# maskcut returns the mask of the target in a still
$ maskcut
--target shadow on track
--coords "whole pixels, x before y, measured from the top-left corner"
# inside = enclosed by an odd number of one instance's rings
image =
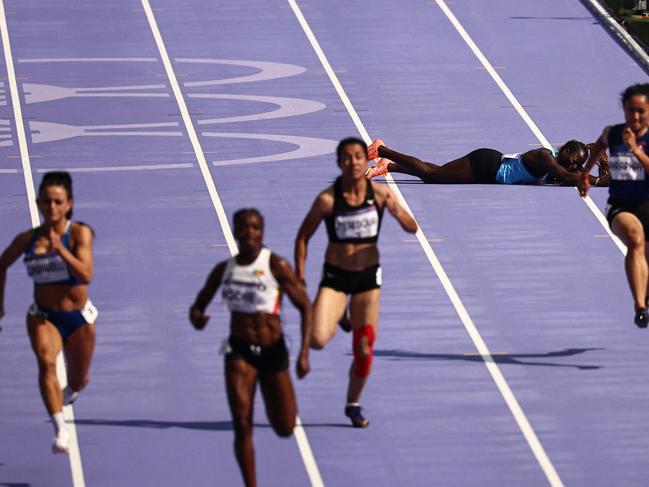
[[[532,361],[527,359],[541,359],[565,357],[570,357],[591,351],[604,350],[603,348],[570,348],[565,350],[543,353],[515,354],[495,354],[491,356],[492,361],[497,364],[535,366],[563,367],[570,368],[576,368],[580,370],[596,370],[603,366],[597,365],[586,365],[564,364],[552,362],[536,361]],[[394,350],[374,350],[374,357],[384,357],[394,360],[456,360],[483,363],[483,358],[478,354],[457,354],[427,353],[392,349]]]
[[[124,420],[96,419],[77,419],[73,422],[77,425],[94,426],[129,427],[152,429],[162,429],[177,428],[204,431],[233,431],[231,420],[223,421],[169,421],[138,419]],[[303,423],[302,427],[321,427],[325,428],[330,427],[343,427],[347,428],[352,426],[345,423]],[[254,428],[270,428],[270,424],[259,424],[255,423]],[[23,485],[13,484],[9,487],[20,487]]]
[[[597,21],[591,16],[573,17],[563,16],[565,17],[553,16],[512,16],[511,19],[520,20],[558,20],[587,21],[591,21],[595,24],[601,23]]]

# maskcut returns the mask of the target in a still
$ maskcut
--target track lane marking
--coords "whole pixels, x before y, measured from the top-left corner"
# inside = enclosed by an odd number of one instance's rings
[[[17,136],[19,143],[21,161],[30,214],[31,223],[34,228],[40,226],[40,218],[36,203],[36,197],[28,148],[20,101],[8,30],[8,25],[3,0],[0,0],[0,33],[2,40],[4,55],[7,68],[7,76],[9,84]],[[73,487],[85,487],[85,482],[75,422],[74,413],[72,406],[64,406],[63,410],[64,418],[67,424],[70,435],[70,441],[69,460]],[[67,385],[67,374],[62,351],[57,355],[56,368],[59,385],[64,389]]]
[[[563,483],[538,438],[521,407],[501,372],[486,344],[482,338],[445,271],[420,227],[418,228],[416,236],[426,255],[478,352],[519,427],[527,442],[550,484],[554,487],[563,487]],[[362,122],[324,53],[318,41],[301,11],[295,0],[287,0],[304,32],[349,114],[358,131],[367,143],[371,143],[371,139]],[[393,191],[401,204],[409,213],[413,214],[410,208],[389,172],[385,177],[391,184]]]
[[[238,249],[213,180],[203,151],[172,65],[150,4],[148,0],[141,0],[151,30],[161,56],[162,61],[177,102],[196,157],[215,209],[231,255],[238,253]],[[312,487],[325,487],[299,416],[297,416],[294,434],[299,451]]]

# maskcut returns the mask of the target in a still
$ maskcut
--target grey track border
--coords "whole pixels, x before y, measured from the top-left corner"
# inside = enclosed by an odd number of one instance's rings
[[[649,55],[641,46],[601,4],[598,0],[581,0],[602,22],[603,24],[611,33],[628,51],[647,73],[649,73]]]

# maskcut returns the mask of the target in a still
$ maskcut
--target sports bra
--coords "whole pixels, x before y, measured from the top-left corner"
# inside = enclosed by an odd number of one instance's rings
[[[35,243],[39,236],[36,229],[32,232],[32,239],[27,249],[23,260],[27,270],[27,274],[33,279],[35,286],[44,285],[63,285],[72,286],[84,284],[82,280],[78,279],[71,274],[67,264],[58,252],[52,251],[42,254],[38,254],[34,253]],[[63,235],[61,241],[65,248],[74,253],[70,245],[70,231],[71,221],[68,221]]]
[[[367,180],[365,199],[359,206],[350,206],[345,199],[342,190],[341,177],[338,177],[333,185],[334,195],[334,208],[331,216],[325,218],[329,242],[350,243],[373,243],[377,242],[384,210],[376,204],[375,195],[371,183]]]
[[[255,261],[247,265],[237,264],[236,257],[231,257],[227,262],[222,281],[222,299],[229,311],[252,314],[259,313],[280,314],[282,294],[279,285],[270,268],[270,261],[271,253],[270,249],[263,247]]]
[[[501,158],[501,164],[496,174],[496,182],[503,184],[526,184],[545,181],[549,173],[547,173],[541,177],[536,177],[529,172],[523,161],[523,153],[515,153],[513,154],[503,154]],[[547,149],[550,150],[553,156],[556,157],[556,152],[552,149]]]

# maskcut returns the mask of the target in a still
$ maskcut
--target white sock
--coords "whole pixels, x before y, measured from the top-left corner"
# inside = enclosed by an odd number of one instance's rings
[[[76,391],[76,392],[71,389],[69,385],[64,388],[63,393],[63,404],[65,405],[69,405],[73,403],[78,397],[80,393],[80,391]]]
[[[63,412],[59,412],[52,415],[51,416],[54,426],[56,436],[57,435],[61,429],[66,429],[65,418],[64,420]]]

